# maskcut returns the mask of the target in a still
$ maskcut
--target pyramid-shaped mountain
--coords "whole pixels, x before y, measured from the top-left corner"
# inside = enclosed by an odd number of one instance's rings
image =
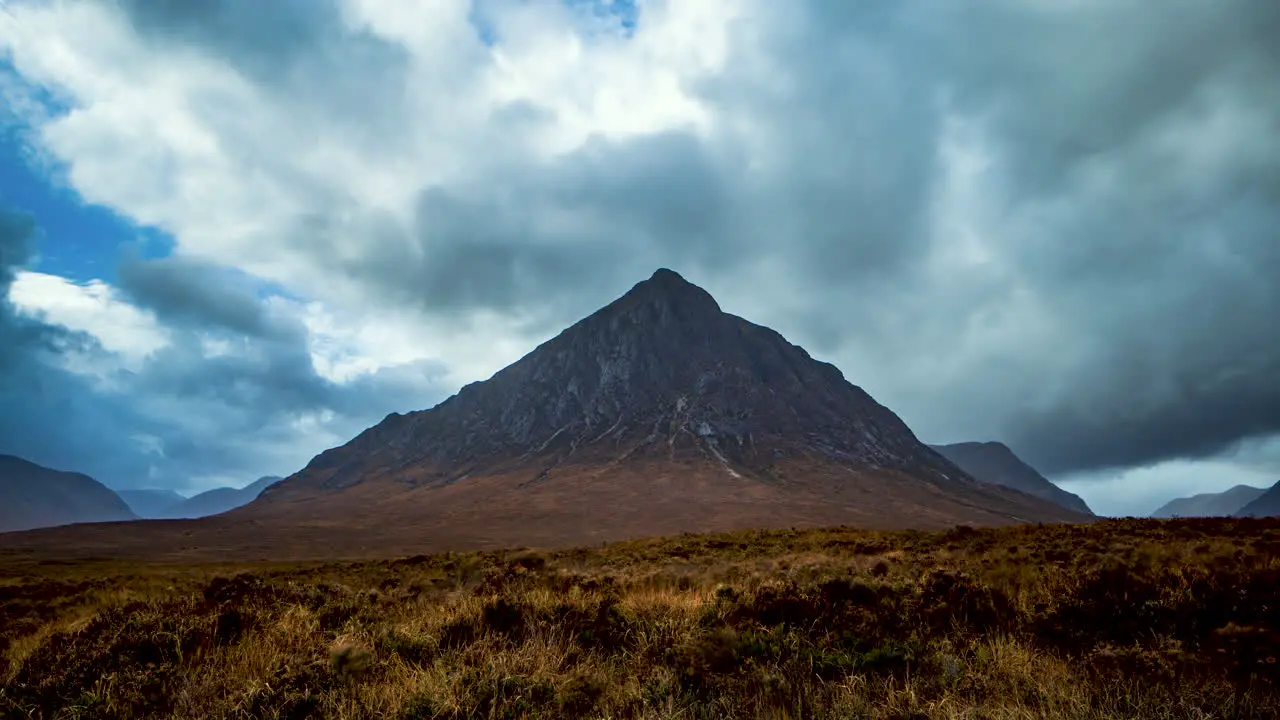
[[[343,526],[354,523],[376,533],[415,533],[467,543],[563,544],[629,536],[760,526],[843,524],[926,527],[1083,519],[1080,515],[1030,495],[977,481],[917,439],[896,415],[846,380],[836,367],[816,360],[774,331],[724,312],[707,292],[665,268],[484,382],[472,383],[433,409],[388,417],[345,445],[322,453],[300,472],[267,490],[258,500],[228,516]]]

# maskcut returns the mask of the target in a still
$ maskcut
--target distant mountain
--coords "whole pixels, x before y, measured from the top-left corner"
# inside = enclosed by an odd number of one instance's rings
[[[1224,492],[1198,494],[1193,496],[1175,499],[1165,504],[1150,515],[1155,518],[1232,516],[1261,495],[1267,490],[1245,485],[1238,485]]]
[[[1239,517],[1269,517],[1280,516],[1280,482],[1278,482],[1240,509],[1235,515]]]
[[[171,490],[157,489],[131,489],[117,491],[118,495],[128,504],[135,514],[142,518],[152,518],[163,517],[165,512],[171,508],[185,501],[185,497]]]
[[[243,488],[224,487],[204,492],[183,500],[169,507],[156,517],[168,518],[198,518],[223,513],[253,501],[268,487],[282,479],[277,476],[266,476]]]
[[[1058,487],[1021,459],[1008,447],[998,442],[965,442],[948,445],[932,445],[933,449],[946,457],[976,479],[1014,489],[1051,502],[1076,512],[1092,515],[1092,511],[1080,497]]]
[[[78,473],[53,470],[10,455],[0,455],[0,532],[4,532],[79,523],[128,520],[137,518],[123,499],[109,488],[88,476]]]

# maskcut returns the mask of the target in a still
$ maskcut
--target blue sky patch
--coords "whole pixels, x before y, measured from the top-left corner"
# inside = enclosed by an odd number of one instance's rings
[[[141,257],[167,256],[173,247],[172,237],[152,228],[141,227],[107,207],[87,203],[61,179],[62,168],[48,166],[49,159],[38,154],[28,141],[30,118],[21,116],[21,110],[10,110],[1,115],[4,125],[0,127],[0,204],[33,216],[37,227],[35,262],[30,269],[67,278],[78,283],[98,279],[113,282],[122,247],[133,244]],[[70,112],[72,106],[49,89],[27,83],[7,60],[0,60],[0,81],[46,119]]]
[[[140,227],[108,208],[84,202],[75,191],[54,180],[30,163],[25,143],[10,133],[0,143],[0,203],[34,216],[37,226],[37,259],[31,270],[62,276],[77,282],[83,282],[96,278],[111,282],[115,276],[115,269],[122,247],[134,244],[142,257],[157,257],[167,255],[173,247],[173,241],[168,235],[152,228]]]

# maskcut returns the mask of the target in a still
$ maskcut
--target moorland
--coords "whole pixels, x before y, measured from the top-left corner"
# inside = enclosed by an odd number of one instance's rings
[[[324,563],[166,563],[8,558],[0,577],[0,718],[1114,718],[1275,718],[1280,699],[1280,519],[1207,519],[1203,520],[1121,520],[922,532],[839,528],[684,535],[562,550],[519,549]]]

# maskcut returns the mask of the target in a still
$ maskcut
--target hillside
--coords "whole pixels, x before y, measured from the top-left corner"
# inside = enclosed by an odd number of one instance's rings
[[[277,476],[265,476],[243,488],[226,487],[213,489],[196,495],[169,506],[156,516],[167,518],[197,518],[220,514],[244,505],[256,499],[268,487],[282,479]]]
[[[1277,483],[1265,491],[1258,497],[1247,504],[1234,514],[1238,517],[1273,517],[1280,516],[1280,482]]]
[[[0,532],[7,532],[71,524],[135,519],[135,515],[118,495],[101,483],[83,474],[53,470],[10,455],[0,455]]]
[[[1163,505],[1150,515],[1156,518],[1232,516],[1264,493],[1265,489],[1242,485],[1238,485],[1220,493],[1205,493],[1173,500]]]
[[[1011,488],[1049,501],[1078,513],[1092,515],[1092,511],[1080,497],[1060,488],[1018,457],[1010,448],[999,442],[968,442],[955,444],[931,446],[978,480]]]

